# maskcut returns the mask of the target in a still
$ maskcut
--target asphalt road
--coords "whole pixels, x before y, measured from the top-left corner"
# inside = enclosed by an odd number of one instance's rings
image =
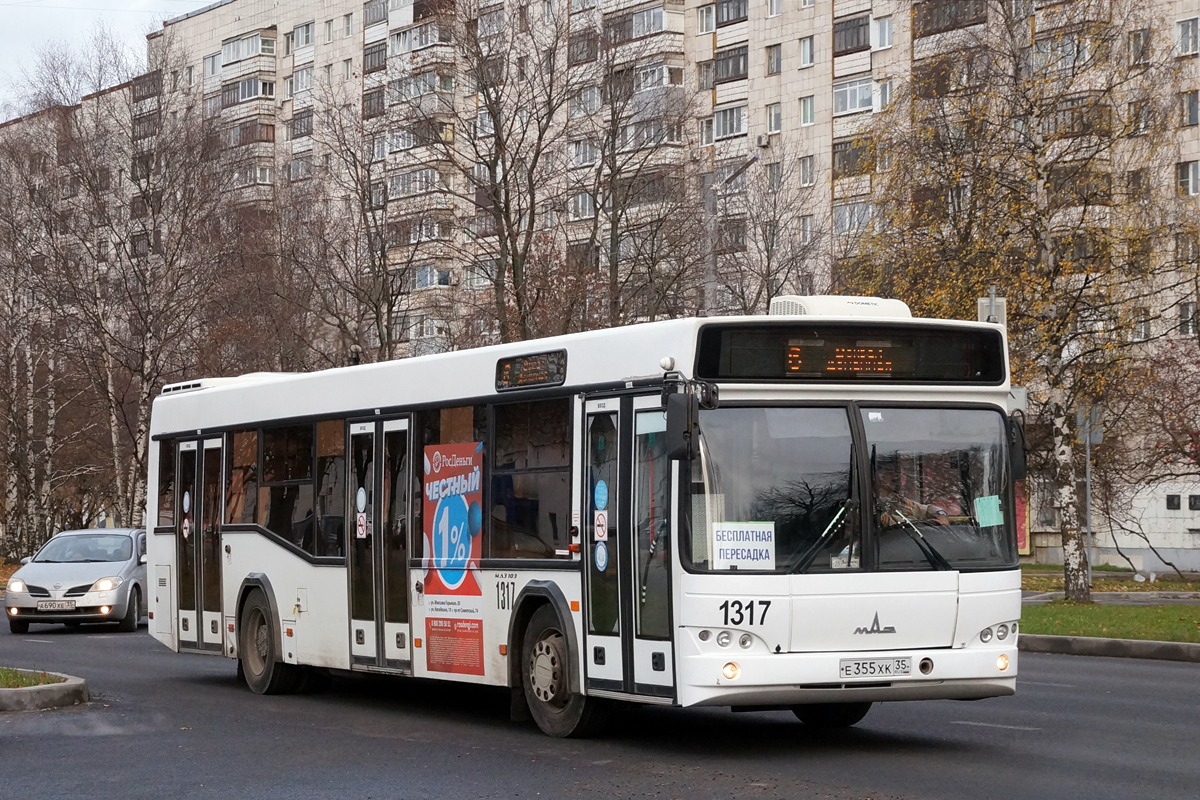
[[[857,728],[832,734],[809,731],[786,712],[734,714],[724,710],[632,709],[606,737],[590,741],[551,740],[531,725],[508,722],[506,694],[497,690],[399,679],[340,679],[319,695],[256,697],[236,680],[234,662],[222,658],[172,654],[145,633],[35,626],[25,637],[0,632],[0,665],[63,671],[89,679],[95,700],[84,708],[0,714],[0,796],[17,800],[75,797],[362,798],[454,800],[480,798],[1000,798],[1004,800],[1088,798],[1200,798],[1200,664],[1022,654],[1018,696],[967,703],[947,701],[877,705]]]

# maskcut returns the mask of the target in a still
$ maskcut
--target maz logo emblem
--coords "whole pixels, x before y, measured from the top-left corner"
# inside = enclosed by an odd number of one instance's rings
[[[855,629],[854,634],[887,634],[896,633],[895,626],[889,626],[881,628],[877,611],[870,628],[860,627]]]

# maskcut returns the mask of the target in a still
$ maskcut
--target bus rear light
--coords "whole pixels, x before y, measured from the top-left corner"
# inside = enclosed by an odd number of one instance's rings
[[[734,680],[738,678],[740,674],[740,666],[735,662],[729,662],[723,666],[721,671],[723,676],[728,680]]]

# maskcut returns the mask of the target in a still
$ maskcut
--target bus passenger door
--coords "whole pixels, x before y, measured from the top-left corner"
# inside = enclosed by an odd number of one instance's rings
[[[651,396],[593,400],[586,403],[583,499],[587,573],[587,609],[586,686],[591,693],[611,692],[672,700],[675,694],[670,602],[670,555],[675,507],[675,466],[665,458],[665,417],[658,393]]]
[[[215,439],[180,442],[178,472],[178,513],[176,522],[179,633],[181,647],[187,649],[222,651],[222,611],[220,560],[220,541],[222,454],[222,439]]]
[[[350,426],[350,452],[351,456],[347,529],[349,533],[350,627],[352,665],[408,671],[411,667],[408,588],[410,464],[409,421],[405,418],[381,421],[353,422]]]

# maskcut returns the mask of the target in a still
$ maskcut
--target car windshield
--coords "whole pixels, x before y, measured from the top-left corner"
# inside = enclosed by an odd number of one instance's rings
[[[95,534],[79,534],[53,537],[37,554],[33,561],[44,563],[122,562],[128,560],[132,554],[133,543],[131,537],[124,534],[99,533]]]
[[[989,569],[1016,565],[1014,522],[1005,515],[1008,478],[1004,420],[999,412],[972,409],[862,408],[861,413],[866,436],[873,490],[873,514],[880,569]]]

